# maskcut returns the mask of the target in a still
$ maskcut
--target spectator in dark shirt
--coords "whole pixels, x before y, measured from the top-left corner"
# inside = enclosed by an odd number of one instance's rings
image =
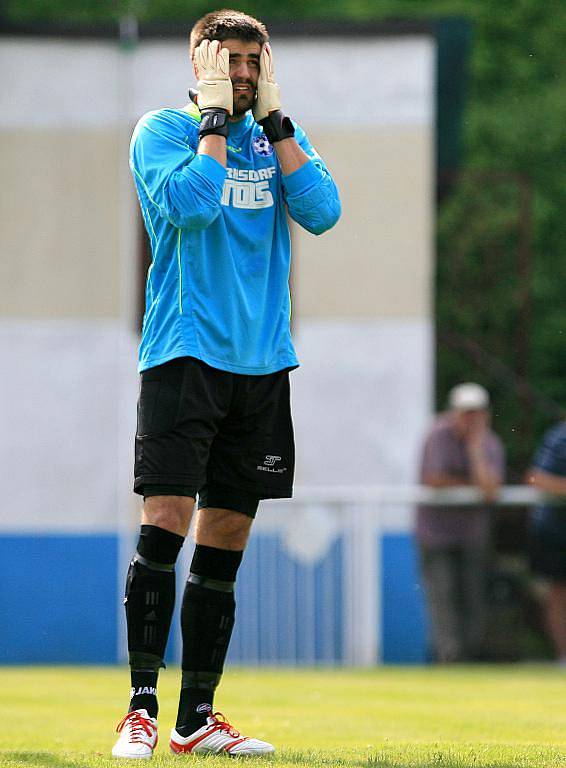
[[[534,509],[531,518],[531,564],[534,573],[549,583],[546,595],[546,614],[548,629],[559,663],[566,666],[566,507],[541,504]],[[546,433],[533,461],[533,466],[529,473],[529,482],[546,493],[563,498],[566,503],[566,420],[551,429]]]
[[[471,660],[480,657],[486,619],[486,584],[490,555],[490,510],[485,506],[420,505],[418,509],[416,534],[420,549],[423,580],[427,597],[436,659],[441,662],[453,662]],[[502,443],[490,427],[489,396],[485,388],[473,383],[465,383],[454,387],[449,394],[449,410],[436,418],[426,438],[422,456],[420,476],[421,483],[432,488],[444,488],[452,486],[475,486],[481,491],[486,503],[492,502],[504,477],[505,459]]]

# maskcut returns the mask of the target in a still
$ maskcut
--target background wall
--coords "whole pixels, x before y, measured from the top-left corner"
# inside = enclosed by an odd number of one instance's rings
[[[145,42],[132,52],[123,52],[112,42],[4,38],[0,47],[0,61],[6,85],[0,96],[0,148],[3,173],[0,231],[0,352],[7,372],[0,385],[0,414],[4,428],[0,446],[0,463],[7,479],[0,516],[0,563],[7,588],[0,599],[0,612],[13,618],[2,658],[7,661],[114,661],[124,652],[120,593],[136,526],[138,503],[130,491],[137,382],[135,309],[140,261],[136,204],[127,166],[127,145],[132,125],[143,112],[157,107],[183,105],[191,75],[184,42]],[[434,45],[431,37],[414,36],[311,40],[274,38],[277,71],[286,110],[300,121],[331,168],[341,192],[345,214],[336,229],[318,239],[294,229],[295,255],[293,281],[296,344],[303,365],[292,377],[298,447],[298,485],[407,484],[415,479],[417,448],[431,408],[432,139],[434,96]],[[395,543],[412,557],[409,508],[400,508],[395,515]],[[274,536],[260,525],[241,584],[244,590],[261,562],[262,537]],[[336,649],[343,647],[343,592],[330,590],[337,617]],[[403,556],[386,559],[390,578],[396,568],[410,575]],[[250,643],[235,642],[235,656],[244,660]],[[318,519],[318,532],[331,524],[324,509]],[[275,558],[262,565],[276,577]],[[299,557],[291,544],[284,550],[291,559]],[[37,600],[37,573],[45,599]],[[372,73],[372,89],[368,98],[367,73]],[[272,649],[275,659],[288,654]]]

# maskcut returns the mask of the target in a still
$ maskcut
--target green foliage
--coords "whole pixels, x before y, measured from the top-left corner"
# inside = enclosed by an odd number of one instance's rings
[[[26,23],[49,22],[63,24],[88,24],[112,21],[116,21],[122,11],[123,3],[110,0],[99,0],[95,3],[85,0],[24,0],[6,0],[4,10],[4,16],[10,21],[16,23]]]
[[[566,180],[561,165],[566,108],[566,76],[558,69],[561,56],[554,27],[557,15],[541,9],[540,3],[517,3],[523,14],[514,24],[523,24],[524,34],[519,34],[507,19],[501,19],[500,45],[492,30],[485,30],[483,42],[478,28],[473,63],[471,96],[465,127],[468,167],[517,174],[531,190],[532,199],[530,210],[522,212],[517,204],[508,212],[528,216],[517,222],[516,230],[530,230],[530,317],[526,366],[522,372],[536,392],[566,408],[565,347],[566,321],[562,286],[566,280],[566,263],[562,255],[566,231],[562,212],[566,203]],[[527,466],[542,432],[558,415],[540,402],[517,396],[516,387],[491,376],[452,350],[440,349],[438,364],[439,395],[443,395],[456,378],[478,378],[493,390],[499,416],[496,422],[509,448],[512,474],[518,480]],[[478,263],[477,249],[487,253],[490,232],[506,209],[501,203],[490,206],[491,184],[474,191],[482,212],[480,227],[472,219],[465,185],[439,209],[437,317],[440,325],[451,325],[463,331],[463,326],[455,317],[454,294],[447,292],[443,278],[454,240],[460,239],[462,230],[474,231],[474,248],[468,248],[467,261]],[[493,326],[507,321],[506,345],[497,352],[500,359],[516,371],[517,334],[513,330],[513,314],[527,298],[516,295],[528,285],[517,285],[517,243],[509,242],[495,252],[505,263],[498,266],[499,286],[482,292],[479,286],[460,284],[460,294],[469,309],[471,295],[483,298],[489,323]],[[472,320],[472,332],[480,343],[489,343],[489,339]]]

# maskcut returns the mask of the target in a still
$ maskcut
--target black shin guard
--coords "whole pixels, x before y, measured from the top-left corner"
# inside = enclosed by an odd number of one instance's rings
[[[214,692],[220,680],[234,624],[235,611],[234,584],[243,553],[197,545],[184,594],[181,612],[181,621],[183,641],[182,668],[182,684],[176,728],[182,736],[187,736],[205,724],[208,712],[212,710]]]
[[[125,602],[128,636],[128,647],[132,686],[129,711],[144,708],[153,717],[157,716],[156,684],[159,670],[162,665],[169,632],[175,599],[175,578],[174,565],[184,540],[181,536],[153,526],[143,525],[137,550],[130,564],[126,584]]]
[[[131,666],[141,668],[158,670],[161,666],[168,637],[175,597],[175,571],[158,571],[141,563],[135,555],[130,565],[127,578],[125,603],[128,632],[128,648]]]

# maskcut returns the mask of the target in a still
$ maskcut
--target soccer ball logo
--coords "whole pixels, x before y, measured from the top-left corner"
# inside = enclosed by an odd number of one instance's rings
[[[268,157],[272,155],[274,151],[273,146],[269,142],[265,134],[261,134],[263,135],[258,136],[253,139],[253,148],[255,153],[263,157]]]

